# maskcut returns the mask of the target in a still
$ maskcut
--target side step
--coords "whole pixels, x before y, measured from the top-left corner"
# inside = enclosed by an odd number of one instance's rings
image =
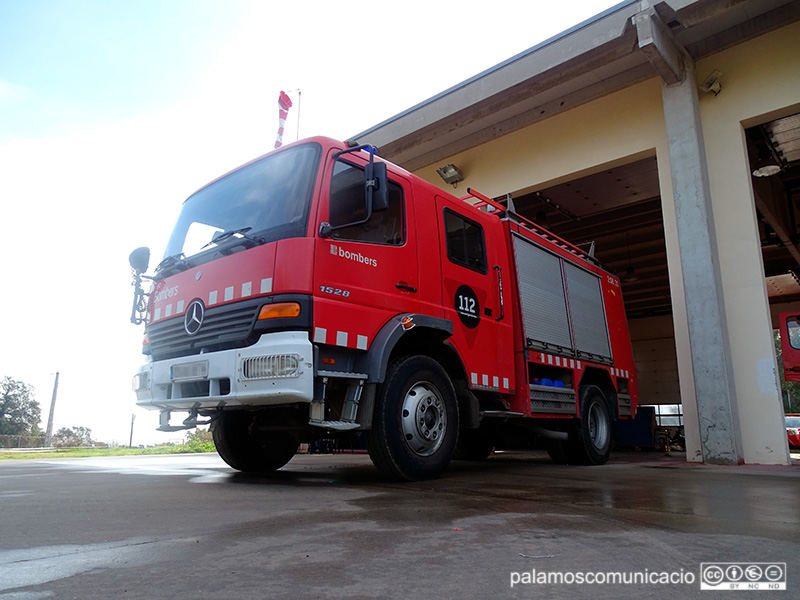
[[[358,408],[364,387],[366,377],[359,374],[347,374],[344,376],[354,379],[348,386],[341,420],[324,420],[325,406],[324,401],[320,402],[312,402],[311,413],[311,417],[309,421],[309,425],[335,431],[345,432],[359,429],[361,426],[356,420],[358,413]],[[327,385],[327,378],[323,378],[323,384]]]
[[[309,420],[309,425],[326,429],[337,431],[351,431],[359,428],[361,426],[356,422],[338,420],[340,421],[329,421],[313,420]]]
[[[160,426],[155,430],[165,432],[175,432],[194,428],[199,426],[212,424],[211,423],[213,419],[209,419],[206,421],[202,421],[198,420],[198,412],[197,408],[193,408],[190,412],[188,417],[183,421],[181,425],[170,425],[171,411],[167,410],[161,411],[159,419],[160,421]]]

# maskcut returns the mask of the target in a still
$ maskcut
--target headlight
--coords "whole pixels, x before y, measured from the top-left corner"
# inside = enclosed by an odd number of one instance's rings
[[[301,357],[296,354],[281,354],[275,355],[262,356],[245,358],[241,364],[240,372],[242,380],[247,380],[296,377],[300,375],[300,363]]]

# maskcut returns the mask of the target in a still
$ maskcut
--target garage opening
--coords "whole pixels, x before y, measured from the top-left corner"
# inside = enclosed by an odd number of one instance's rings
[[[777,317],[781,312],[800,311],[800,193],[800,112],[780,118],[771,120],[746,129],[745,134],[752,178],[753,191],[764,270],[778,357],[779,361],[781,357],[777,331],[778,325]],[[800,385],[785,382],[779,365],[785,413],[800,413]]]
[[[514,194],[514,202],[517,212],[541,225],[561,237],[585,248],[593,247],[594,254],[605,267],[615,272],[620,278],[639,380],[640,406],[652,415],[653,426],[668,430],[669,434],[679,434],[683,425],[683,414],[681,402],[665,239],[658,174],[657,158],[653,156],[618,166],[608,167],[591,174],[528,193]]]

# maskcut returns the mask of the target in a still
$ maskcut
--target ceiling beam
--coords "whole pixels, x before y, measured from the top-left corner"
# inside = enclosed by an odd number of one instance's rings
[[[791,238],[791,236],[784,226],[782,221],[775,213],[772,208],[759,191],[759,186],[754,186],[753,189],[756,207],[764,220],[773,230],[783,245],[794,261],[796,267],[800,270],[800,251]]]
[[[632,20],[636,28],[638,40],[638,46],[667,85],[677,84],[685,79],[686,73],[684,63],[686,51],[677,44],[669,29],[663,22],[654,9],[651,7],[635,15]]]

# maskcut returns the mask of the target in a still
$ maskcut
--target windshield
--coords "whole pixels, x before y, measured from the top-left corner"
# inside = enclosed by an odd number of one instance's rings
[[[791,427],[800,428],[800,416],[796,417],[787,417],[789,416],[785,417],[786,425],[787,427]]]
[[[165,257],[181,255],[186,258],[217,245],[211,242],[217,237],[221,245],[240,238],[242,234],[219,236],[226,232],[246,232],[246,236],[261,243],[292,237],[305,237],[309,211],[321,149],[319,145],[314,143],[298,146],[266,157],[232,173],[202,189],[186,200],[166,248]]]

